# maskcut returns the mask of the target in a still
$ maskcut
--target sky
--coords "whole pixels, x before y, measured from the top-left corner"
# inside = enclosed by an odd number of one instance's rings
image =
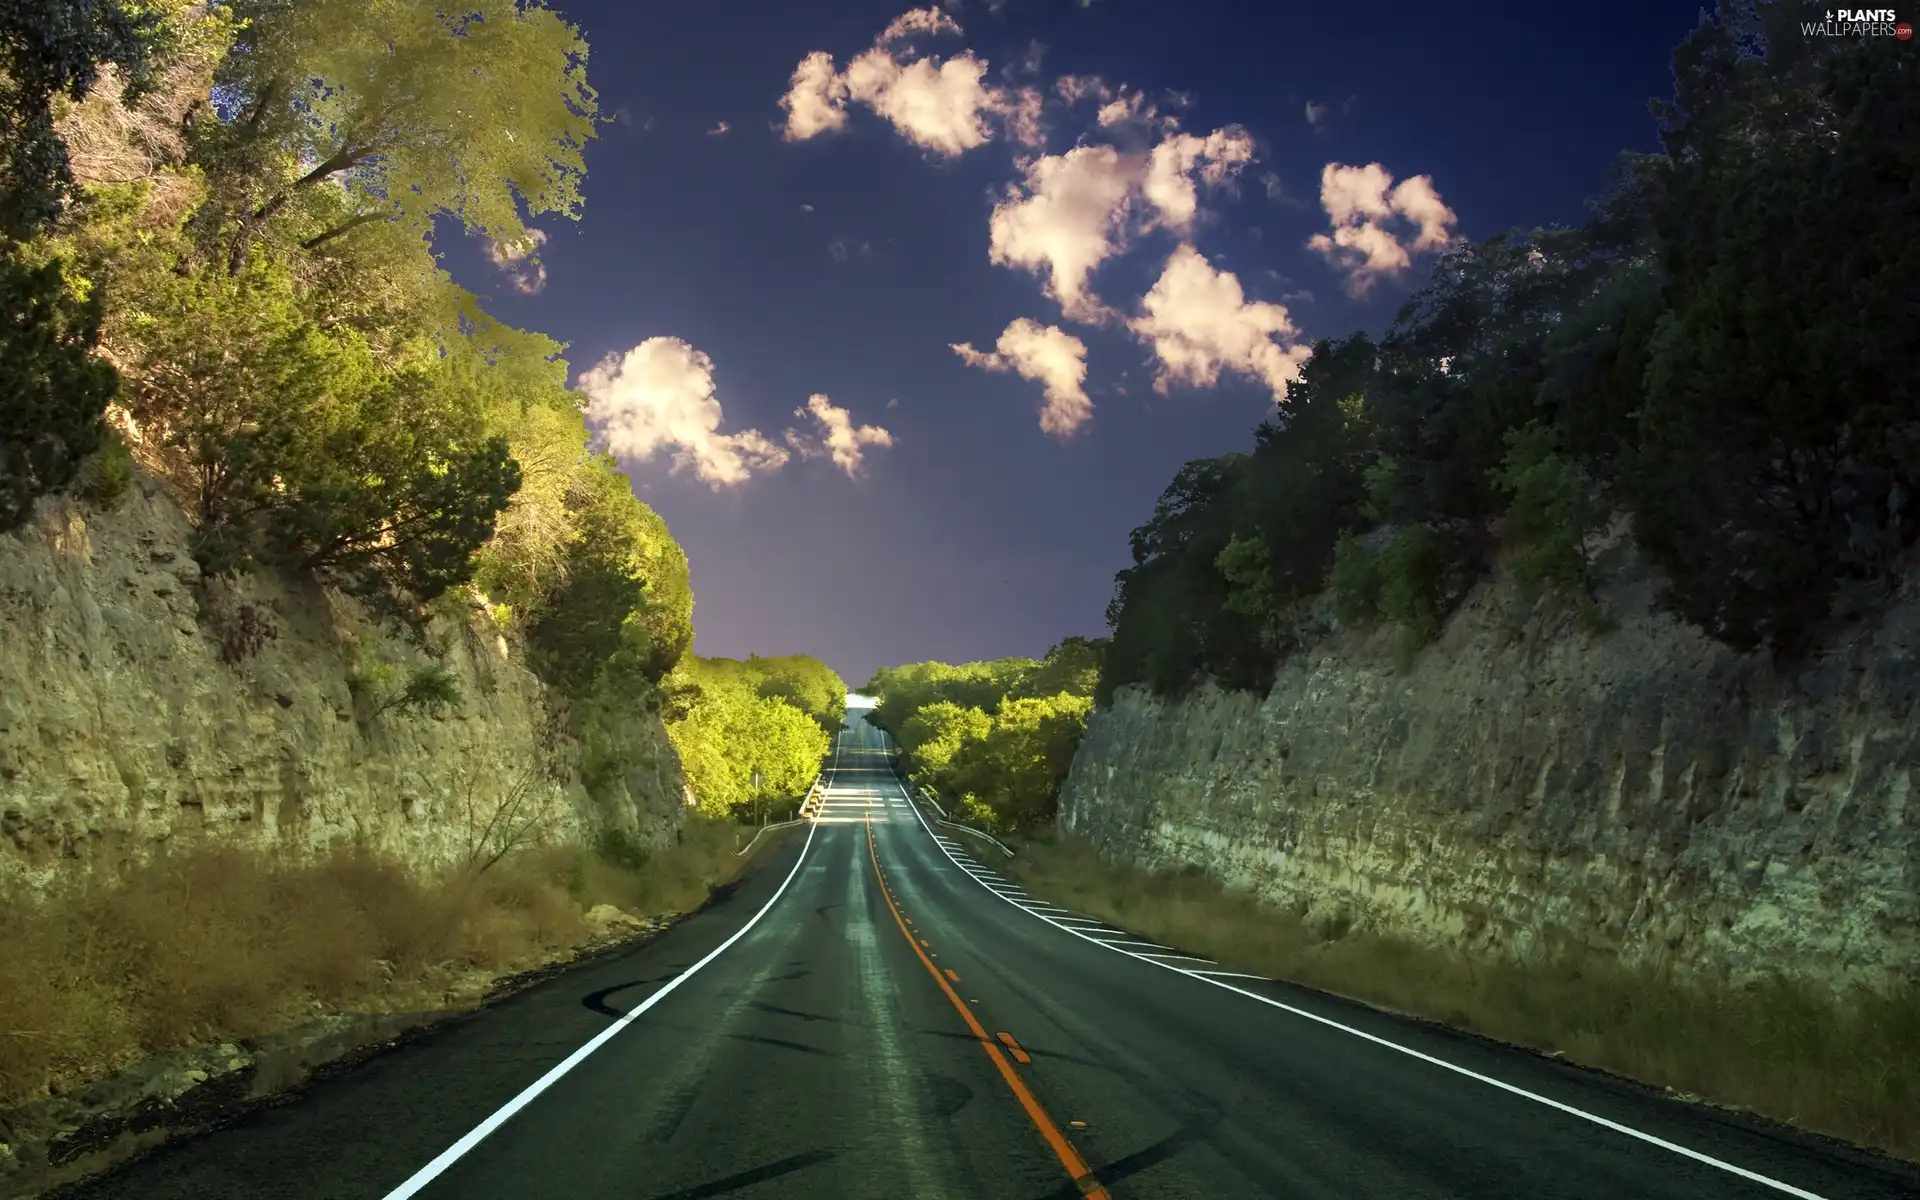
[[[1596,6],[1509,2],[1292,5],[1281,0],[969,0],[918,10],[898,2],[549,0],[584,32],[605,129],[589,146],[580,219],[537,217],[537,264],[517,247],[464,246],[446,264],[503,319],[561,340],[594,429],[688,552],[700,655],[813,653],[857,687],[881,665],[1039,655],[1065,635],[1100,636],[1115,573],[1129,565],[1128,538],[1184,461],[1247,449],[1315,339],[1384,329],[1450,240],[1580,220],[1619,150],[1657,148],[1647,101],[1670,94],[1669,54],[1698,18],[1697,5],[1639,0]]]

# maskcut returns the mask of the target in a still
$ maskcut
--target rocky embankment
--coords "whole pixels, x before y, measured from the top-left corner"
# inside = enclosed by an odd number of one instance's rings
[[[1483,583],[1406,672],[1395,666],[1391,632],[1325,631],[1285,663],[1267,697],[1205,689],[1173,702],[1127,688],[1093,718],[1062,795],[1062,826],[1133,862],[1152,867],[1197,866],[1333,933],[1356,927],[1472,952],[1523,956],[1575,947],[1645,964],[1747,977],[1779,971],[1834,986],[1920,978],[1920,805],[1913,796],[1920,763],[1920,599],[1913,588],[1889,614],[1796,673],[1781,673],[1762,657],[1738,655],[1651,611],[1651,582],[1627,572],[1605,591],[1619,627],[1597,636],[1581,632],[1549,602],[1528,607],[1508,581]]]
[[[190,552],[185,514],[150,480],[137,476],[123,506],[103,514],[66,501],[43,501],[32,525],[0,539],[0,877],[42,885],[78,871],[106,871],[168,838],[206,837],[299,851],[357,842],[424,868],[458,862],[473,846],[471,813],[491,814],[520,790],[551,806],[553,836],[576,839],[589,828],[618,827],[648,845],[671,839],[684,812],[684,780],[663,726],[648,713],[630,719],[638,764],[591,796],[578,777],[579,745],[566,733],[559,704],[475,603],[444,604],[421,640],[399,637],[349,597],[273,573],[204,580]],[[434,661],[451,672],[460,700],[440,713],[381,707],[415,670]]]

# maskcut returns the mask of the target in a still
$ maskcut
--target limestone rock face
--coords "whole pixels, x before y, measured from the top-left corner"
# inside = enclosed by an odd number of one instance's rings
[[[405,671],[431,661],[428,648],[384,630],[351,598],[281,575],[204,580],[189,550],[189,524],[180,509],[149,480],[139,476],[120,509],[102,514],[62,500],[42,500],[32,524],[0,539],[0,874],[38,883],[78,870],[107,870],[167,838],[207,836],[303,851],[357,841],[426,868],[462,860],[470,852],[469,806],[484,814],[521,788],[552,809],[551,836],[568,840],[612,824],[653,845],[671,840],[684,813],[685,780],[662,725],[648,713],[628,719],[637,764],[590,796],[579,780],[579,748],[566,732],[559,704],[478,608],[435,618],[426,635],[456,679],[463,700],[443,715],[374,710],[379,696],[348,681],[371,661]]]
[[[1195,866],[1318,922],[1367,928],[1468,950],[1525,956],[1571,944],[1682,970],[1729,970],[1738,978],[1775,970],[1833,984],[1920,977],[1920,807],[1913,798],[1920,765],[1920,601],[1913,588],[1885,618],[1792,676],[1763,658],[1736,654],[1650,609],[1649,581],[1623,581],[1605,598],[1621,621],[1613,632],[1588,636],[1543,604],[1529,610],[1506,581],[1482,584],[1407,672],[1396,668],[1388,634],[1324,631],[1285,663],[1267,697],[1202,689],[1176,702],[1127,688],[1093,717],[1061,797],[1062,825],[1127,860],[1153,867]]]

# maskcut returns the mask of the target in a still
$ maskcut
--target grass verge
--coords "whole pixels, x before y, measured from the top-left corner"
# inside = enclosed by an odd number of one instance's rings
[[[110,881],[84,881],[47,895],[0,894],[7,951],[0,958],[0,1111],[64,1091],[182,1045],[261,1038],[328,1012],[418,1012],[443,1008],[483,992],[493,980],[569,957],[605,932],[586,916],[596,905],[611,904],[632,915],[661,916],[692,911],[739,868],[733,824],[690,819],[676,845],[650,855],[621,838],[606,839],[593,849],[543,848],[520,851],[482,872],[423,878],[395,863],[352,850],[302,863],[209,843],[164,853]]]
[[[1564,1058],[1719,1105],[1737,1108],[1920,1162],[1920,989],[1862,990],[1838,998],[1784,981],[1738,986],[1722,981],[1678,981],[1660,972],[1632,969],[1596,952],[1572,953],[1538,964],[1472,959],[1405,940],[1308,922],[1194,871],[1152,872],[1105,860],[1087,843],[1044,835],[1021,839],[1008,869],[1037,895],[1241,970],[1283,979]]]

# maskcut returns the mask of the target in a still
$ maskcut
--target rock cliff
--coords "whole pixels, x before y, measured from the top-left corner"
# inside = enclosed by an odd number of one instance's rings
[[[579,747],[568,735],[560,705],[475,604],[446,604],[416,642],[386,631],[352,598],[268,572],[230,580],[204,580],[190,553],[185,514],[151,480],[137,476],[122,506],[109,513],[61,500],[42,500],[32,524],[0,539],[0,875],[36,884],[76,870],[105,870],[163,839],[204,835],[300,850],[358,841],[425,868],[462,859],[474,842],[468,813],[484,817],[520,793],[527,803],[551,806],[550,835],[569,840],[611,825],[653,844],[672,837],[685,810],[680,766],[658,718],[643,713],[624,718],[637,764],[590,795],[579,781]],[[373,711],[395,678],[435,660],[452,671],[461,699],[445,712]]]
[[[1129,687],[1093,717],[1061,797],[1062,826],[1133,862],[1156,867],[1196,866],[1332,931],[1355,926],[1481,953],[1528,955],[1574,946],[1685,971],[1726,971],[1738,978],[1776,970],[1833,984],[1920,977],[1920,806],[1913,797],[1920,760],[1920,600],[1913,586],[1887,616],[1795,674],[1729,650],[1650,610],[1651,581],[1627,571],[1605,593],[1619,627],[1600,635],[1581,633],[1548,602],[1527,606],[1509,581],[1482,583],[1407,671],[1396,668],[1390,634],[1323,629],[1285,663],[1266,697],[1205,689],[1171,702]]]

